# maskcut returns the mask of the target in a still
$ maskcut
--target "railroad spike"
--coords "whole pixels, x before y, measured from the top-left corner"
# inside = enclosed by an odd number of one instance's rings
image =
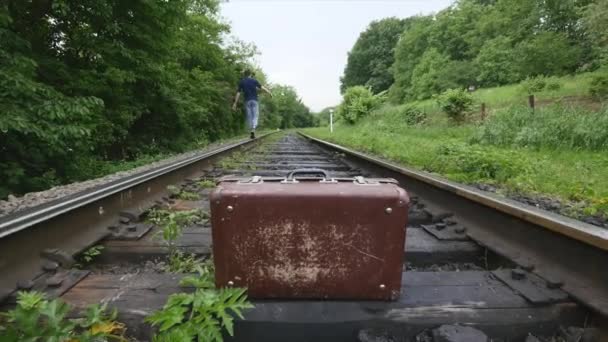
[[[49,249],[45,249],[40,255],[48,260],[56,262],[60,265],[65,268],[71,268],[75,263],[75,261],[71,255],[64,251],[54,248]]]
[[[17,282],[17,284],[16,285],[19,290],[30,290],[33,288],[34,284],[35,283],[31,280],[24,280]]]
[[[517,280],[522,280],[526,278],[526,273],[524,270],[520,269],[513,269],[511,273],[511,275],[512,279]]]

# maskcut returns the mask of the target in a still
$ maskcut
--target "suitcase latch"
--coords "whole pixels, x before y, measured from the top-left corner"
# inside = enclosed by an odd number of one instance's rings
[[[260,176],[254,176],[248,179],[242,179],[237,181],[238,184],[254,184],[263,183],[263,178]]]
[[[354,177],[354,182],[355,184],[364,185],[378,185],[381,183],[376,180],[368,179],[367,179],[361,176],[358,176]]]

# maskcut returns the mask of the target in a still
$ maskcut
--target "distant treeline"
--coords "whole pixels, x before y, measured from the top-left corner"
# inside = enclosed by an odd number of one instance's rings
[[[255,48],[241,43],[228,43],[223,40],[230,28],[219,19],[220,0],[131,1],[111,0],[8,0],[0,3],[0,199],[11,193],[21,193],[44,189],[54,185],[101,175],[108,160],[134,159],[144,155],[181,151],[241,132],[244,126],[243,113],[230,111],[230,104],[239,78]],[[301,103],[290,98],[292,89],[287,89],[271,104],[278,112],[264,122],[268,128],[308,125],[300,114],[309,112]]]
[[[396,103],[425,99],[452,88],[497,86],[517,82],[529,77],[561,75],[598,69],[606,64],[608,36],[608,0],[459,0],[454,5],[434,15],[410,17],[405,19],[389,18],[373,22],[361,35],[349,54],[348,61],[342,80],[342,90],[359,85],[367,86],[375,93],[389,91],[389,99]]]

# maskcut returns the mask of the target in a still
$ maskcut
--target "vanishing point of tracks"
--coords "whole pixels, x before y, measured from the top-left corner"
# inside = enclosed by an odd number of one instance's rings
[[[0,299],[9,307],[17,289],[43,291],[79,307],[102,302],[119,309],[121,321],[127,323],[130,334],[146,341],[152,331],[143,321],[144,317],[164,304],[168,295],[179,291],[179,275],[158,272],[153,265],[167,257],[167,249],[155,236],[158,229],[143,219],[143,214],[151,207],[209,210],[208,190],[200,187],[200,180],[213,180],[226,175],[286,176],[291,170],[306,168],[324,169],[334,177],[389,177],[397,179],[412,197],[404,258],[402,298],[395,302],[258,300],[254,309],[246,313],[246,320],[237,322],[234,341],[357,341],[360,337],[380,336],[377,341],[406,341],[420,339],[423,332],[447,324],[462,324],[476,327],[491,337],[503,340],[525,340],[527,333],[550,336],[562,327],[604,326],[608,313],[608,231],[506,200],[493,195],[425,174],[401,168],[355,152],[305,136],[273,134],[255,141],[241,141],[204,154],[138,174],[37,207],[0,218]],[[177,244],[183,252],[206,256],[211,252],[211,230],[207,220],[186,229]],[[74,257],[94,244],[102,244],[105,248],[88,270],[73,269]],[[200,199],[183,200],[167,197],[166,187],[173,184],[200,195]]]

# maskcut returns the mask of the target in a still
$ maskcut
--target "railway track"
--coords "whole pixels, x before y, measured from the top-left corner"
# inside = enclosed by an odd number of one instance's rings
[[[159,229],[144,218],[150,207],[174,210],[209,210],[207,181],[226,175],[245,176],[251,175],[284,177],[294,169],[319,168],[329,171],[333,177],[389,177],[397,179],[412,197],[404,260],[402,298],[396,302],[312,301],[257,301],[255,309],[247,312],[246,319],[236,322],[234,341],[433,341],[431,330],[443,325],[463,324],[477,328],[495,340],[525,340],[529,333],[539,336],[554,336],[563,327],[602,327],[608,314],[608,235],[599,229],[502,199],[486,193],[393,165],[307,136],[278,134],[258,140],[238,142],[208,153],[166,166],[49,204],[0,219],[0,269],[2,276],[0,298],[10,307],[16,289],[44,291],[80,308],[102,302],[119,309],[120,320],[128,325],[130,334],[141,340],[149,340],[153,330],[142,320],[164,304],[169,294],[182,291],[179,286],[180,275],[163,272],[163,265],[169,253],[164,243],[157,238]],[[181,251],[199,256],[210,256],[211,233],[208,221],[203,214],[201,219],[186,228],[176,244]],[[93,264],[74,269],[74,258],[93,245],[102,245],[103,249]],[[561,332],[564,341],[582,341],[591,330],[571,330]],[[445,327],[440,333],[462,339],[467,329]],[[171,184],[177,185],[172,197],[167,195],[166,187]]]

